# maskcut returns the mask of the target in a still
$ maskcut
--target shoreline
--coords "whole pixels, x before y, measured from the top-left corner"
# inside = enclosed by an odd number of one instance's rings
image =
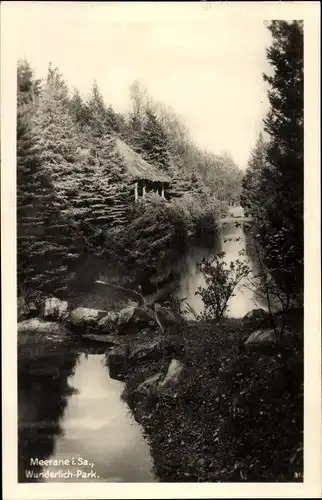
[[[83,350],[94,353],[108,352],[110,376],[113,368],[113,352],[120,350],[125,369],[121,379],[124,383],[123,400],[128,406],[136,421],[142,426],[143,432],[149,443],[154,465],[154,472],[161,482],[302,481],[303,461],[303,392],[303,347],[299,341],[291,345],[266,345],[248,349],[244,343],[255,330],[269,328],[268,318],[259,320],[254,317],[247,319],[225,319],[218,321],[182,321],[166,327],[164,333],[149,324],[137,333],[126,333],[118,336],[119,344],[115,346],[81,338],[85,331],[81,328],[76,332],[61,336],[38,332],[31,335],[18,334],[21,357],[33,355],[31,351],[53,353],[62,341],[67,343],[72,351]],[[290,310],[285,324],[300,340],[303,332],[300,319],[303,310]],[[156,382],[166,378],[171,364],[183,369],[167,390],[159,392]],[[137,391],[142,384],[146,386],[144,391]],[[105,336],[98,332],[96,337]]]
[[[258,322],[228,319],[217,323],[192,323],[181,330],[177,328],[168,332],[165,351],[162,356],[130,367],[125,382],[124,398],[138,423],[142,425],[150,445],[156,474],[162,482],[220,482],[303,481],[302,429],[303,397],[301,393],[303,366],[303,354],[301,347],[289,348],[270,348],[247,350],[243,343],[258,326]],[[136,390],[144,381],[159,373],[165,374],[171,359],[177,359],[185,365],[186,369],[174,392],[158,395],[153,390],[148,394],[137,394]]]

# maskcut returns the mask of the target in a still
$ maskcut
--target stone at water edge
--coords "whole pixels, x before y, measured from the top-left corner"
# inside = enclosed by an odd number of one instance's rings
[[[96,342],[100,342],[110,344],[117,347],[123,345],[121,340],[114,335],[108,334],[95,334],[90,333],[82,335],[82,338],[92,341]]]
[[[51,321],[67,319],[69,306],[67,301],[63,301],[55,297],[47,297],[41,305],[39,310],[39,314],[41,318]]]
[[[105,316],[108,312],[94,309],[79,307],[70,312],[69,316],[69,320],[71,324],[77,327],[93,326],[97,325],[100,320]]]
[[[49,334],[60,335],[64,336],[70,334],[70,332],[68,328],[61,324],[56,322],[45,321],[39,318],[30,318],[32,319],[25,320],[18,323],[18,333],[38,333]]]
[[[104,317],[99,320],[97,325],[100,331],[105,332],[113,331],[118,321],[118,315],[114,312],[108,312]]]
[[[134,391],[134,393],[150,396],[153,394],[156,395],[159,383],[162,378],[162,373],[158,373],[143,381]]]
[[[150,377],[141,383],[134,391],[135,393],[147,396],[155,395],[156,396],[167,396],[176,397],[182,373],[185,369],[185,365],[180,361],[176,359],[172,359],[170,363],[165,378],[162,373],[158,373]]]
[[[162,390],[167,389],[179,383],[182,374],[185,369],[185,365],[180,361],[176,359],[172,359],[169,365],[167,373],[165,377],[162,382],[160,382],[159,386],[159,390]]]
[[[150,309],[146,307],[136,306],[132,306],[123,309],[119,312],[117,324],[117,327],[120,332],[127,333],[137,333],[145,326],[143,325],[148,325],[150,321],[154,321],[154,313]]]
[[[136,364],[142,362],[142,361],[159,359],[163,352],[162,345],[163,347],[163,342],[161,338],[157,338],[153,340],[153,341],[139,345],[133,350],[129,356],[129,360],[132,364]]]
[[[274,329],[265,329],[263,330],[258,330],[252,333],[245,342],[245,346],[270,346],[275,345],[281,343],[288,343],[292,341],[294,337],[292,333],[285,329],[282,334],[282,335],[279,339]]]

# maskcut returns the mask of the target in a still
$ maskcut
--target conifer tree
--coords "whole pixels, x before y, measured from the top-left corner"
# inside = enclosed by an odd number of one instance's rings
[[[103,97],[96,81],[94,80],[90,95],[87,103],[88,115],[88,125],[90,129],[90,133],[94,138],[99,137],[106,135],[109,131],[107,120],[106,108]]]
[[[66,209],[66,204],[70,197],[77,194],[77,176],[78,172],[77,163],[77,148],[78,144],[76,127],[69,113],[68,89],[58,70],[49,66],[46,84],[43,89],[41,97],[37,111],[31,123],[35,140],[37,152],[43,171],[48,173],[57,191],[59,202],[59,206],[61,210]]]
[[[82,130],[88,123],[88,110],[86,105],[83,101],[80,94],[79,90],[75,88],[72,96],[69,102],[69,107],[70,113],[74,121],[78,126]]]
[[[18,63],[17,122],[17,239],[18,283],[26,289],[39,289],[51,292],[56,289],[59,279],[57,268],[61,267],[61,261],[55,268],[53,261],[57,252],[57,236],[51,232],[50,221],[58,221],[61,213],[57,207],[57,199],[50,176],[49,172],[43,169],[34,133],[31,125],[37,111],[36,106],[39,95],[39,81],[34,79],[33,72],[27,62]]]
[[[167,171],[170,165],[170,157],[168,149],[167,138],[166,134],[161,124],[158,120],[156,113],[152,109],[147,109],[146,114],[146,122],[143,129],[142,138],[142,148],[145,159],[150,163],[158,167],[162,170]]]
[[[64,214],[69,207],[69,198],[77,193],[77,176],[75,176],[76,142],[73,123],[68,110],[68,90],[60,74],[50,66],[45,84],[35,111],[25,124],[18,120],[17,162],[18,174],[18,197],[22,203],[20,213],[18,208],[18,233],[22,236],[19,249],[22,263],[29,271],[28,284],[48,292],[59,294],[65,292],[71,277],[71,272],[78,257],[79,242]]]
[[[303,129],[303,23],[299,21],[274,21],[268,26],[273,38],[271,46],[267,51],[267,57],[273,71],[271,75],[263,75],[269,86],[269,94],[270,110],[264,124],[269,138],[266,145],[265,160],[262,166],[259,183],[255,189],[250,190],[244,189],[243,195],[244,203],[251,207],[251,211],[257,228],[257,237],[265,254],[266,264],[274,273],[279,285],[289,297],[303,290],[303,178],[304,174],[303,155],[304,138]],[[256,154],[252,158],[253,170],[256,162],[260,160]],[[247,177],[244,182],[247,188]]]
[[[268,95],[270,103],[270,111],[265,122],[265,129],[270,138],[267,147],[267,160],[263,174],[263,188],[265,192],[265,213],[268,223],[262,224],[260,233],[263,244],[268,250],[267,255],[271,265],[279,269],[278,275],[280,281],[289,293],[303,288],[303,246],[304,154],[304,130],[303,115],[304,111],[303,80],[303,23],[299,21],[288,22],[282,21],[273,21],[269,27],[273,37],[273,43],[266,53],[273,70],[273,75],[264,77],[270,88]]]
[[[248,214],[255,217],[259,217],[263,208],[263,181],[262,176],[265,165],[266,149],[266,145],[263,138],[263,134],[261,132],[251,153],[248,163],[248,167],[244,175],[242,182],[241,204]]]

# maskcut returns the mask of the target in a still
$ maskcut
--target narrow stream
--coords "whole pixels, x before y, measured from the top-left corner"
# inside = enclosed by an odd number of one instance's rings
[[[33,352],[31,359],[19,359],[19,481],[30,482],[44,481],[49,482],[87,481],[102,482],[158,482],[153,473],[153,465],[148,442],[143,436],[142,429],[134,420],[127,405],[121,399],[124,383],[110,378],[106,354],[85,353],[63,344],[42,353]],[[204,280],[196,264],[204,257],[210,257],[219,251],[225,252],[227,264],[237,258],[245,260],[251,269],[255,270],[255,264],[246,253],[241,257],[238,253],[246,247],[245,234],[242,226],[236,227],[233,222],[225,224],[221,229],[220,237],[213,248],[191,248],[189,255],[184,258],[180,265],[180,281],[179,298],[185,298],[198,315],[203,311],[203,304],[200,296],[196,295],[197,288],[206,286]],[[250,310],[256,307],[266,308],[265,302],[258,301],[255,291],[247,288],[245,280],[239,284],[229,303],[229,316],[237,318],[243,316]],[[44,464],[43,459],[52,461]]]
[[[29,477],[24,480],[32,480],[31,472],[41,473],[37,480],[48,482],[156,482],[152,469],[153,465],[148,442],[143,436],[141,427],[133,418],[127,405],[121,399],[124,383],[110,378],[105,354],[86,354],[82,352],[77,356],[73,371],[63,381],[63,374],[60,369],[59,376],[61,380],[61,394],[67,389],[69,394],[65,399],[65,404],[56,422],[55,433],[51,432],[51,426],[48,419],[44,420],[44,406],[53,404],[53,417],[55,404],[45,399],[61,397],[61,395],[50,392],[50,388],[44,390],[43,398],[35,400],[38,389],[36,381],[29,388],[29,396],[34,397],[34,407],[22,393],[19,399],[21,413],[25,418],[24,426],[20,425],[20,430],[25,433],[19,439],[24,439],[25,453],[24,468],[29,470]],[[39,459],[52,461],[41,467],[32,467]],[[51,356],[51,376],[56,372],[55,365],[55,356]],[[50,371],[50,367],[46,366],[45,381]],[[33,367],[41,360],[35,359]],[[43,438],[45,438],[47,444],[44,448]]]
[[[70,481],[86,481],[90,479],[105,482],[150,482],[155,480],[152,471],[153,464],[150,455],[148,442],[143,437],[141,428],[134,420],[127,406],[121,399],[124,384],[109,377],[108,370],[105,365],[105,355],[81,353],[79,357],[75,373],[67,382],[78,391],[71,396],[61,422],[63,433],[57,440],[54,453],[51,459],[56,460],[72,457],[75,463],[66,468],[74,474]],[[82,476],[81,472],[90,473],[91,469],[97,475],[94,479]],[[85,460],[94,465],[87,467]],[[57,467],[46,469],[54,471]]]

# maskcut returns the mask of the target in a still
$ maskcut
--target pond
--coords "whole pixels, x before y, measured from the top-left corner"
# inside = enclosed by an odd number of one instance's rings
[[[84,481],[99,482],[155,482],[148,441],[143,437],[141,426],[135,422],[126,403],[121,398],[124,384],[110,377],[105,354],[100,353],[72,352],[69,346],[62,346],[44,358],[35,356],[31,363],[19,362],[19,482],[80,482]]]

